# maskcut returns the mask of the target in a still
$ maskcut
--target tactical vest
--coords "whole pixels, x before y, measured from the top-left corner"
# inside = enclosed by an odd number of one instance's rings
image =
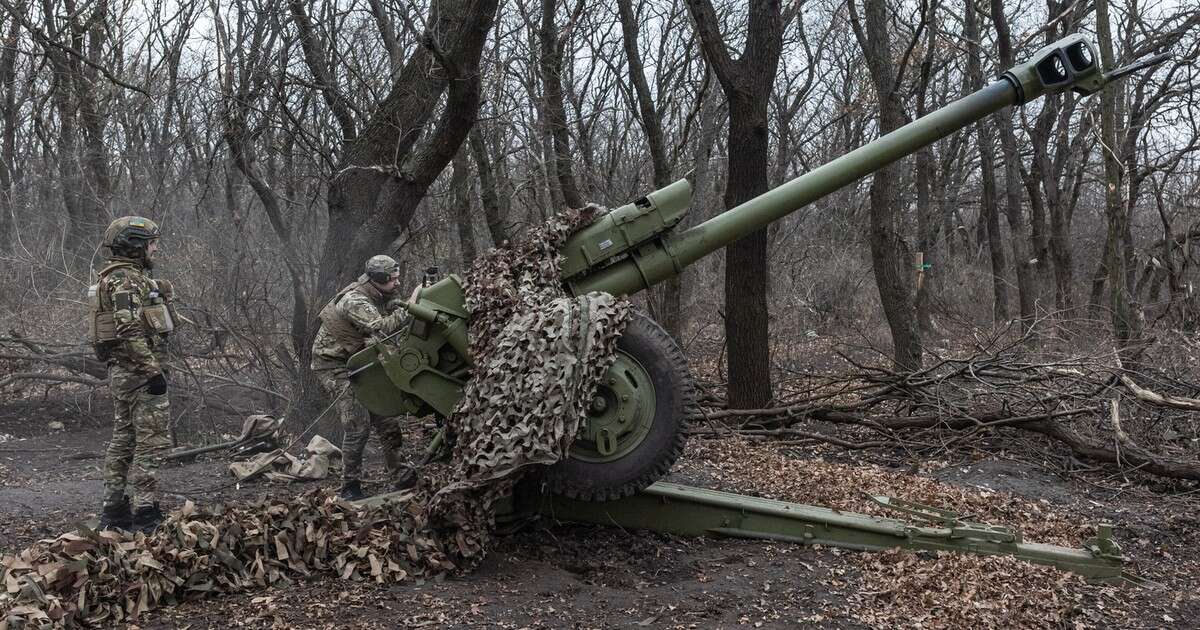
[[[332,336],[339,346],[350,355],[357,353],[366,347],[366,339],[364,334],[355,326],[353,322],[337,309],[337,305],[346,294],[355,291],[367,297],[379,310],[382,315],[385,309],[386,298],[377,288],[364,278],[360,278],[342,289],[324,306],[319,315],[323,330]]]
[[[91,306],[91,314],[89,318],[89,338],[95,347],[119,340],[114,319],[114,306],[111,295],[100,295],[99,286],[109,273],[124,267],[136,268],[135,263],[124,261],[115,261],[107,265],[99,272],[97,283],[89,286],[88,295]],[[175,319],[171,302],[173,295],[173,286],[169,281],[147,278],[152,288],[148,301],[140,306],[141,317],[146,334],[166,334],[173,331]]]

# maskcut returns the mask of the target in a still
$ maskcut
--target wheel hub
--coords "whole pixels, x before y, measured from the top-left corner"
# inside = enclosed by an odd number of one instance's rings
[[[653,384],[648,373],[637,360],[625,352],[618,350],[616,359],[589,404],[587,417],[582,424],[571,450],[571,457],[590,462],[608,462],[621,458],[639,445],[648,433],[655,416],[655,394]]]

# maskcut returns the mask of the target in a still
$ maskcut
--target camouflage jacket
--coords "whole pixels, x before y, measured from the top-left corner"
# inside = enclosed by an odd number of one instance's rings
[[[351,356],[364,348],[372,337],[387,336],[403,328],[410,320],[405,310],[397,310],[391,296],[383,295],[363,276],[356,281],[339,292],[320,312],[321,324],[312,347],[312,368],[318,370],[344,367],[346,362]]]
[[[126,369],[151,376],[161,372],[164,361],[164,336],[157,333],[148,323],[144,310],[159,302],[159,288],[137,261],[113,257],[101,273],[97,283],[93,317],[98,313],[111,315],[111,327],[97,339],[93,328],[93,342],[99,346],[98,351],[106,361],[119,363]]]

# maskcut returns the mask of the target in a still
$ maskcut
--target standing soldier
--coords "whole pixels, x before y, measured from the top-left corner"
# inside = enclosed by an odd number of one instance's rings
[[[158,245],[159,228],[152,220],[128,215],[113,221],[105,232],[103,246],[110,250],[107,264],[99,273],[98,281],[89,291],[92,306],[90,336],[98,358],[106,364],[115,407],[113,436],[106,453],[104,477],[105,494],[100,522],[101,529],[118,528],[152,532],[162,519],[157,488],[157,471],[162,454],[169,448],[169,402],[163,352],[166,335],[175,328],[170,305],[172,287],[166,280],[153,280],[149,274]],[[130,494],[126,496],[127,485],[132,486]]]
[[[409,487],[416,481],[413,470],[401,462],[402,429],[397,419],[372,415],[355,400],[349,389],[349,371],[345,365],[351,356],[365,348],[372,337],[383,337],[401,330],[409,321],[407,313],[394,298],[399,278],[399,264],[387,255],[375,255],[366,262],[364,275],[337,293],[320,312],[321,324],[313,345],[311,366],[327,394],[334,400],[344,431],[343,446],[343,484],[339,495],[346,500],[362,499],[361,476],[362,458],[370,428],[374,428],[384,451],[385,466],[397,490]],[[409,300],[415,299],[419,286]]]

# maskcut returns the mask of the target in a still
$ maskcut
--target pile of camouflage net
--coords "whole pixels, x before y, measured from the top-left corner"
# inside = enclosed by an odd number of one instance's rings
[[[200,507],[190,502],[170,515],[153,536],[87,530],[41,541],[3,560],[3,589],[0,593],[0,630],[57,625],[110,625],[139,618],[140,613],[180,601],[271,586],[326,575],[388,583],[465,572],[476,567],[491,543],[495,501],[507,494],[529,465],[554,463],[566,454],[595,387],[615,358],[615,344],[629,318],[629,304],[602,293],[568,298],[559,281],[559,248],[573,231],[593,220],[596,207],[562,213],[520,245],[490,252],[473,267],[466,281],[467,304],[472,313],[470,336],[475,369],[459,407],[448,421],[454,440],[452,463],[432,477],[423,478],[410,499],[364,508],[340,501],[328,492],[314,491],[292,499]]]

